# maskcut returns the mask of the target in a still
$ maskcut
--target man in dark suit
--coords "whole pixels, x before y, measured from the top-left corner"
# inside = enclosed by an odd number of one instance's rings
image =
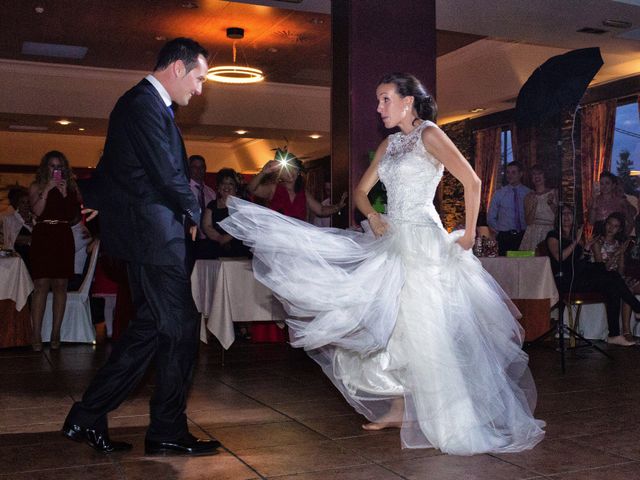
[[[194,237],[201,214],[199,205],[189,186],[187,157],[180,132],[173,119],[172,102],[185,107],[193,95],[201,94],[207,71],[207,51],[192,39],[178,38],[167,43],[160,52],[154,72],[122,96],[111,113],[104,152],[91,182],[82,189],[86,207],[99,211],[102,244],[107,253],[126,262],[130,287],[136,316],[86,391],[81,401],[74,404],[63,426],[63,434],[72,440],[85,442],[102,453],[131,449],[129,443],[112,441],[108,436],[107,413],[117,408],[140,381],[151,361],[155,359],[156,385],[150,404],[150,421],[145,440],[145,453],[200,455],[213,454],[220,445],[216,440],[198,440],[188,432],[185,410],[187,393],[196,357],[199,328],[199,317],[192,299],[186,256],[186,230]]]

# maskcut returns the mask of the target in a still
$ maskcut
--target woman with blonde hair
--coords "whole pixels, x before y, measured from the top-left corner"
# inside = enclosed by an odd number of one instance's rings
[[[43,156],[34,181],[29,188],[29,197],[32,211],[37,218],[37,222],[33,229],[31,252],[32,277],[34,282],[34,290],[31,307],[32,321],[34,335],[32,347],[36,351],[42,351],[41,328],[48,292],[53,291],[53,321],[50,345],[52,349],[58,349],[60,345],[60,332],[66,306],[67,290],[67,283],[74,273],[74,243],[71,225],[80,219],[80,200],[77,186],[67,159],[63,153],[58,151],[50,151]]]

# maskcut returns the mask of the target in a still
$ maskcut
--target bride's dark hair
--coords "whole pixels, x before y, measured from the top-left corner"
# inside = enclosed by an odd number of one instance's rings
[[[414,107],[420,119],[427,120],[435,122],[437,117],[437,106],[433,97],[422,84],[414,75],[406,73],[395,72],[386,75],[378,82],[378,86],[382,84],[395,84],[397,93],[402,97],[414,96]]]

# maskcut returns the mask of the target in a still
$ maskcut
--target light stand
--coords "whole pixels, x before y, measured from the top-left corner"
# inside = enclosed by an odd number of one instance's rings
[[[560,354],[561,362],[561,370],[564,375],[566,368],[566,355],[565,334],[572,336],[585,343],[582,345],[569,348],[591,347],[610,359],[612,359],[611,355],[572,328],[565,324],[564,319],[564,314],[565,306],[572,308],[573,304],[569,301],[567,306],[564,301],[562,292],[561,297],[558,303],[558,321],[546,332],[529,343],[534,344],[542,341],[555,332],[558,336],[558,350]],[[564,204],[563,200],[562,175],[562,124],[561,120],[562,114],[558,114],[558,133],[557,148],[559,171],[557,192],[558,206],[557,224],[559,257],[559,269],[555,276],[557,286],[564,275],[562,257],[563,245],[562,238],[562,211]],[[572,131],[572,141],[574,145],[573,152],[573,160],[575,163],[575,143],[573,134],[578,107],[576,107],[572,117],[573,122]],[[572,291],[571,286],[568,293],[563,296],[571,300]],[[574,229],[575,227],[575,205],[574,207]]]

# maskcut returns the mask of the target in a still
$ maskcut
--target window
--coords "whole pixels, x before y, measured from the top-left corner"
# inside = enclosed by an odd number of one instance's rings
[[[612,171],[618,175],[625,189],[625,193],[632,194],[638,194],[640,183],[640,119],[637,99],[635,97],[626,102],[622,100],[618,105],[616,112],[615,130],[613,142],[612,155]]]
[[[514,160],[513,155],[512,141],[511,137],[512,131],[508,127],[504,127],[500,135],[501,143],[500,166],[500,178],[503,184],[505,183],[504,181],[506,169],[507,164],[508,164]]]

